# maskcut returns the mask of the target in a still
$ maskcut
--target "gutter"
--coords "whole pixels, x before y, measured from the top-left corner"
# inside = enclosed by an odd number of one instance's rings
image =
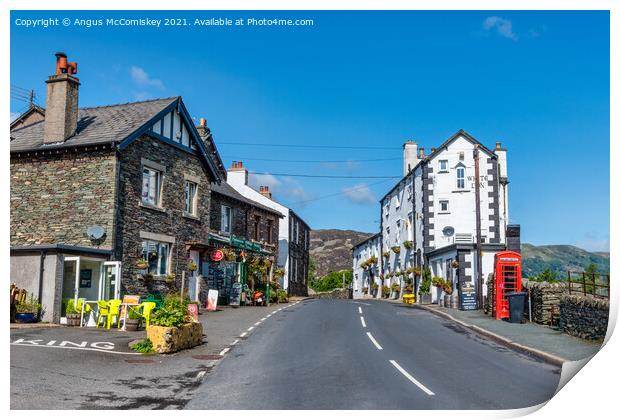
[[[47,251],[43,250],[42,249],[40,256],[39,280],[38,291],[38,298],[37,300],[40,306],[40,307],[37,314],[37,319],[41,320],[42,304],[43,282],[44,266],[45,258],[46,260]]]

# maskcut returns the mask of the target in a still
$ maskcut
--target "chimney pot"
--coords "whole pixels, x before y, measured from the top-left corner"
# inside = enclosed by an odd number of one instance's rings
[[[77,63],[71,62],[67,62],[67,55],[62,52],[56,52],[56,65],[55,74],[48,77],[47,83],[46,106],[46,111],[44,127],[43,141],[45,144],[63,142],[75,134],[77,129],[78,109],[78,91],[80,83],[78,78],[73,75],[77,72]]]
[[[502,149],[501,148],[501,142],[496,142],[496,150]]]
[[[419,158],[424,158],[424,149],[425,148],[421,147],[419,149]]]
[[[206,125],[206,119],[204,118],[200,118],[199,123],[199,127],[205,127]]]
[[[238,168],[243,168],[243,163],[244,162],[240,161],[238,163]]]

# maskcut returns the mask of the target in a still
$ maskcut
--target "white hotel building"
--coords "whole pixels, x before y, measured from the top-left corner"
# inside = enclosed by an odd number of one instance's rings
[[[419,148],[415,142],[409,141],[404,144],[403,177],[381,200],[381,222],[380,227],[381,259],[377,266],[384,274],[405,271],[408,267],[419,266],[430,267],[433,276],[439,276],[453,282],[453,289],[460,292],[462,286],[473,286],[477,293],[486,296],[486,278],[492,273],[495,253],[506,249],[506,235],[508,220],[508,184],[506,152],[498,142],[494,150],[489,149],[462,129],[425,157],[423,148]],[[403,283],[403,276],[383,280],[383,284],[388,286],[395,281]],[[435,303],[440,296],[440,289],[432,287],[432,298]],[[361,254],[366,245],[362,242],[353,251]],[[415,286],[419,287],[419,279],[416,275]],[[400,253],[393,251],[400,246]],[[354,273],[360,269],[354,265]]]

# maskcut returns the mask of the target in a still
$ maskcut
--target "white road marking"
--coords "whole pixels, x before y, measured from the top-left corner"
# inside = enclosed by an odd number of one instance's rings
[[[69,350],[93,351],[116,354],[121,354],[139,356],[141,353],[131,352],[124,352],[109,350],[95,348],[73,347],[69,347],[50,345],[29,344],[23,343],[11,343],[11,345],[20,346],[24,346],[44,348],[53,348]]]
[[[364,313],[362,312],[362,308],[360,307],[358,307],[358,310],[360,314]]]
[[[350,302],[354,304],[361,305],[372,306],[371,304],[362,302]]]
[[[271,316],[272,314],[271,313],[267,315],[266,318],[272,317]]]
[[[266,319],[266,317],[263,317],[263,319],[262,317],[260,321],[265,321]]]
[[[255,323],[254,326],[256,326],[260,325],[261,322],[259,321]]]
[[[240,337],[245,337],[247,333],[248,332],[244,332],[240,334]]]
[[[202,371],[198,372],[198,373],[196,377],[196,379],[201,379],[206,373],[206,371]]]
[[[375,339],[370,332],[368,332],[366,333],[369,338],[379,351],[383,349]]]
[[[399,365],[396,361],[390,359],[390,363],[398,370],[408,379],[428,395],[432,396],[436,395],[434,393],[417,380]]]
[[[366,328],[366,324],[363,316],[360,316],[360,319],[363,327]]]
[[[247,331],[250,331],[254,329],[254,326],[252,326],[248,328]]]
[[[228,348],[224,348],[220,353],[219,352],[220,356],[222,356],[227,353],[230,349],[231,348],[226,347]]]
[[[235,339],[231,344],[231,346],[232,346],[236,345],[239,341],[239,339]]]

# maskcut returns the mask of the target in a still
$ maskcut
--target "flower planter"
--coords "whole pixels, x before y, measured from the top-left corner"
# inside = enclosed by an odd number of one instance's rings
[[[67,323],[66,325],[69,326],[79,326],[80,324],[80,320],[81,316],[78,312],[77,314],[68,314],[66,315]]]
[[[19,323],[33,323],[37,322],[37,319],[36,314],[30,313],[16,313],[15,316],[15,321]]]
[[[125,330],[128,331],[138,331],[141,319],[130,319],[130,318],[125,320]]]
[[[147,336],[153,344],[154,350],[159,353],[171,353],[190,348],[195,347],[202,344],[202,335],[203,333],[202,324],[198,322],[186,323],[180,327],[166,327],[150,325],[147,329]]]
[[[432,298],[430,294],[422,294],[424,295],[419,295],[419,303],[422,304],[427,304],[425,305],[431,304],[432,300],[431,300]]]
[[[451,295],[445,294],[444,293],[443,300],[443,306],[447,308],[451,308]]]

